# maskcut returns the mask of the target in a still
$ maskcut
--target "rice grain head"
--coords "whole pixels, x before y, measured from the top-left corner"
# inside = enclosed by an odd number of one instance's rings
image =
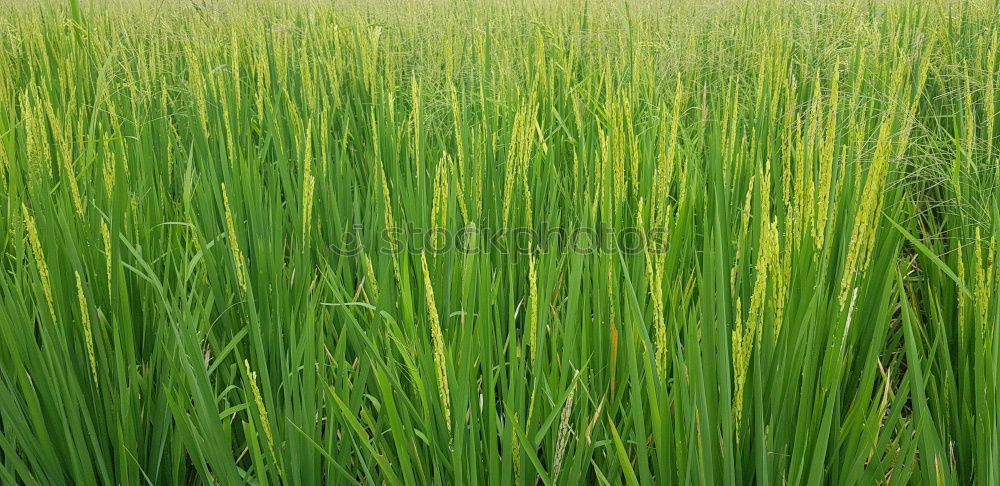
[[[81,314],[81,319],[84,335],[87,354],[95,386],[99,386],[97,375],[93,335],[90,318],[89,307],[84,292],[81,274],[77,271],[75,274],[78,297]]]
[[[537,284],[536,257],[532,254],[529,258],[529,294],[528,319],[529,347],[529,356],[532,363],[535,363],[538,351],[537,348],[538,293]]]
[[[246,266],[243,254],[240,250],[229,200],[225,184],[221,183],[221,188],[223,196],[227,229],[227,233],[237,278],[237,282],[241,290],[245,292],[248,290],[247,285],[247,281]]]
[[[274,440],[270,423],[260,390],[257,383],[257,376],[250,366],[248,360],[244,359],[244,365],[250,382],[252,395],[257,409],[268,446],[269,451],[277,466],[280,472],[281,469],[276,452]]]
[[[435,366],[439,390],[448,430],[451,430],[451,415],[449,386],[446,366],[445,347],[444,338],[435,303],[433,287],[430,278],[430,274],[425,254],[421,252],[421,262],[424,276],[425,294],[431,326],[432,342]]]
[[[559,429],[557,433],[556,446],[554,454],[552,473],[552,481],[555,485],[561,471],[562,463],[572,429],[570,424],[570,420],[574,399],[576,384],[576,377],[579,373],[577,370],[574,374],[573,383],[561,414]]]
[[[56,314],[54,308],[54,301],[51,287],[51,283],[43,249],[39,237],[35,219],[28,211],[25,205],[22,202],[22,214],[26,225],[30,246],[31,246],[46,302],[53,322],[56,322]]]

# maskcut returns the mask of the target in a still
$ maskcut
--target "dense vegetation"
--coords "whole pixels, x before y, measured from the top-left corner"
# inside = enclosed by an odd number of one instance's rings
[[[739,2],[651,1],[325,2],[301,0],[120,2],[116,0],[0,2],[0,413],[0,482],[8,484],[902,484],[999,484],[1000,471],[1000,278],[995,263],[1000,227],[1000,149],[997,145],[1000,22],[993,2],[860,0]]]

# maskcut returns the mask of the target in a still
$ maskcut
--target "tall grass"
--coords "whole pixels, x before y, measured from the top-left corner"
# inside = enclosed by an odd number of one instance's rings
[[[684,2],[629,1],[343,2],[284,1],[143,3],[95,1],[0,2],[0,426],[0,482],[10,484],[999,484],[1000,469],[1000,278],[995,264],[1000,227],[1000,148],[997,144],[999,38],[996,6],[986,1]],[[634,251],[612,246],[581,229],[633,230],[646,244]],[[421,246],[399,236],[413,228],[437,230]],[[479,251],[458,251],[448,237],[464,231]],[[568,250],[552,227],[585,236]],[[528,241],[490,238],[482,229],[503,230]]]

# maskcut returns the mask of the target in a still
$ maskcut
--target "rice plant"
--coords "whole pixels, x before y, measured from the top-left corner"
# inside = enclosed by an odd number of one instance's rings
[[[816,484],[1000,484],[1000,153],[997,143],[1000,71],[1000,4],[985,0],[790,0],[388,1],[310,0],[0,1],[0,386],[0,484]]]

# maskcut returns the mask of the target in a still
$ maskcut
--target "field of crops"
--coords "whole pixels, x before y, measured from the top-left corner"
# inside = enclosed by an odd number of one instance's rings
[[[1000,236],[1000,21],[994,1],[489,0],[485,1],[153,0],[0,1],[0,484],[403,484],[773,484],[1000,484],[1000,272],[995,264]]]

